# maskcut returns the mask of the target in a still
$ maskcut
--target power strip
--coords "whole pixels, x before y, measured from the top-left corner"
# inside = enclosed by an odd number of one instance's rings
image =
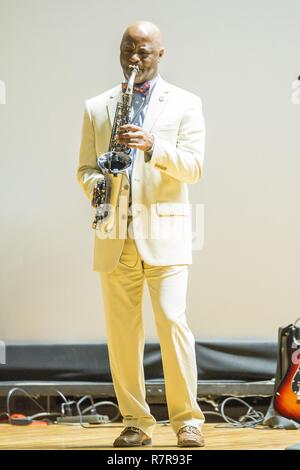
[[[79,415],[58,417],[55,421],[59,424],[70,423],[76,423],[80,424],[80,422],[92,424],[107,423],[109,422],[109,417],[105,415],[93,414],[87,414],[81,416],[81,421]]]

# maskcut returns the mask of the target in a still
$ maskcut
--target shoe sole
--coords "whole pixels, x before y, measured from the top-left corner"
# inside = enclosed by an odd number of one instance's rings
[[[152,445],[152,441],[153,440],[149,439],[144,441],[140,444],[138,443],[134,444],[130,444],[126,443],[127,444],[123,443],[125,444],[114,445],[114,447],[136,447],[145,446],[143,445],[147,446]]]
[[[204,447],[205,445],[205,443],[198,443],[194,441],[185,441],[184,443],[180,444],[177,445],[180,447]]]

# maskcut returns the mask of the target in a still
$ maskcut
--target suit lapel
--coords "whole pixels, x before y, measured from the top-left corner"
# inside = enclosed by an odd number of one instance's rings
[[[145,131],[150,132],[152,128],[159,116],[167,102],[169,90],[169,86],[160,76],[157,82],[152,93],[148,108],[146,114],[144,122],[143,127]],[[117,86],[111,92],[107,102],[107,110],[111,124],[113,125],[117,103],[120,97],[121,93],[121,87]]]
[[[114,120],[117,104],[117,103],[121,95],[121,88],[120,86],[116,86],[111,92],[107,102],[107,110],[108,114],[111,124],[112,127],[113,125]]]
[[[144,122],[143,127],[145,131],[150,132],[155,123],[162,111],[168,100],[169,86],[160,76],[157,82],[152,93],[148,108],[146,113]]]

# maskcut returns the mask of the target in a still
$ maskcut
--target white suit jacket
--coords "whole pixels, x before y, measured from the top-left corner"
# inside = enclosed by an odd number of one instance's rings
[[[132,230],[142,260],[151,265],[192,264],[192,242],[191,209],[189,202],[187,185],[197,183],[202,173],[204,154],[205,130],[201,101],[198,96],[167,83],[160,76],[153,91],[145,118],[143,128],[154,135],[155,139],[152,157],[142,151],[138,150],[134,160],[132,171],[132,207],[133,211]],[[77,173],[77,180],[91,202],[94,187],[97,180],[103,177],[96,163],[97,156],[107,152],[117,103],[121,93],[120,85],[100,95],[87,100],[84,115],[79,165]],[[125,172],[117,181],[121,181],[118,201],[115,206],[114,230],[106,235],[95,233],[94,252],[94,271],[109,272],[114,270],[120,258],[126,236],[120,226],[127,223],[129,189],[128,178]]]

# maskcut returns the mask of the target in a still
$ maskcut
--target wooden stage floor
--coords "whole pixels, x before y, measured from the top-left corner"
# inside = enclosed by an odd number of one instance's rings
[[[0,449],[36,449],[101,450],[113,450],[112,443],[122,429],[121,423],[104,425],[96,429],[84,429],[77,425],[41,425],[17,426],[5,424],[0,424]],[[205,424],[203,430],[206,441],[206,447],[198,450],[279,450],[296,443],[300,443],[300,430],[247,429],[227,428],[221,428],[214,424]],[[176,437],[169,425],[157,425],[154,434],[152,447],[142,447],[137,449],[159,449],[179,449],[176,445]]]

